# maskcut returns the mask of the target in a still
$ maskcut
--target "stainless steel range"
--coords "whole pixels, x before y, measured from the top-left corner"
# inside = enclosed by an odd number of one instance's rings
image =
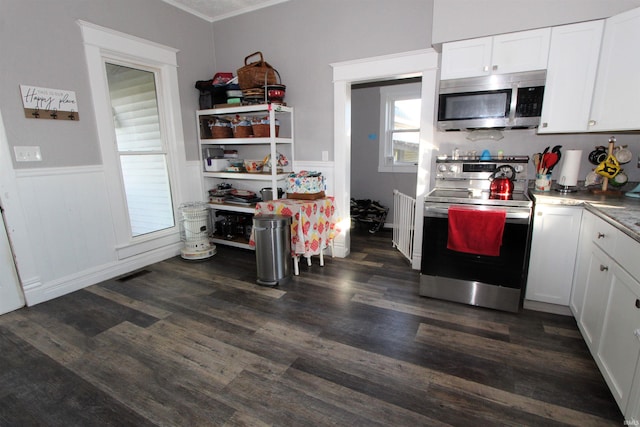
[[[512,312],[520,312],[526,283],[533,204],[527,193],[527,166],[530,159],[526,156],[507,156],[500,159],[494,158],[483,160],[477,158],[436,160],[435,188],[425,197],[423,247],[419,295]],[[513,182],[513,191],[509,195],[491,193],[491,178],[496,176],[505,177]]]

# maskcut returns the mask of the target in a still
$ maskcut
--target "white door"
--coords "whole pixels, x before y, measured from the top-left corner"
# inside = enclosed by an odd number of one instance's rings
[[[0,314],[4,314],[24,306],[24,298],[16,270],[13,256],[6,231],[4,220],[4,216],[0,214]],[[0,205],[0,212],[2,210]]]

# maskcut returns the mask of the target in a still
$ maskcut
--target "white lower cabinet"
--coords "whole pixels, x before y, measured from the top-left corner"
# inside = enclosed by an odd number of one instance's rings
[[[627,414],[627,407],[640,352],[640,341],[637,336],[640,332],[640,284],[618,265],[612,262],[609,268],[609,292],[602,327],[601,338],[599,342],[596,360],[612,393],[623,413]]]
[[[607,298],[609,290],[608,271],[611,260],[604,252],[594,245],[591,246],[590,256],[588,261],[583,305],[581,314],[578,319],[583,336],[589,348],[597,348],[601,336],[602,328],[602,322],[607,302]]]
[[[527,300],[566,306],[569,304],[583,208],[577,207],[539,204],[535,206],[529,268],[525,298]]]
[[[640,244],[587,210],[584,215],[570,307],[574,314],[586,343],[613,395],[627,421],[640,421],[640,283],[636,275],[639,268],[637,264],[640,257]]]

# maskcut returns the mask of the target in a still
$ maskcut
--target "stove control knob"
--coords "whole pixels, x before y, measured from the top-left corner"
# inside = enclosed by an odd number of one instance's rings
[[[452,165],[449,167],[449,171],[452,173],[457,173],[459,169],[459,166],[457,165]]]
[[[518,173],[522,173],[524,171],[524,167],[525,166],[521,165],[518,164],[514,166],[515,171]]]
[[[438,167],[438,171],[441,172],[446,172],[447,170],[447,166],[443,164],[440,164]]]

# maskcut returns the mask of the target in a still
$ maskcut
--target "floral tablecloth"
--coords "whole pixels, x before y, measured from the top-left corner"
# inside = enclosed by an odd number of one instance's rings
[[[302,255],[307,258],[313,255],[320,255],[322,250],[333,240],[337,232],[336,228],[337,220],[335,214],[334,197],[331,196],[314,200],[282,199],[256,203],[255,216],[266,214],[287,216],[292,217],[291,232],[291,246],[292,256]],[[252,233],[250,245],[255,245]]]

